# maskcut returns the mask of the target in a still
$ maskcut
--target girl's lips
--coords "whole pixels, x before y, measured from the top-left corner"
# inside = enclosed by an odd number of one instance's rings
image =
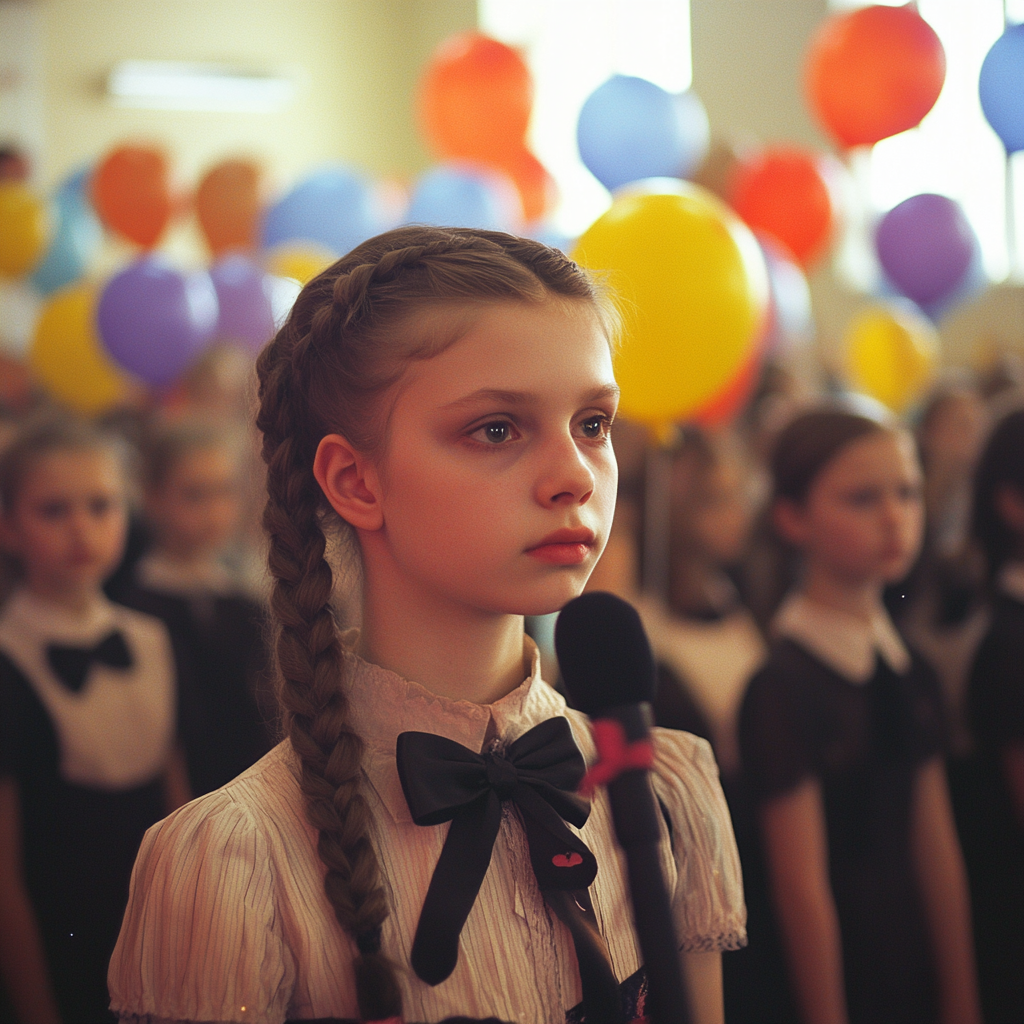
[[[587,559],[596,540],[595,533],[585,528],[558,530],[544,538],[540,543],[527,550],[527,554],[541,561],[558,565],[579,565]]]

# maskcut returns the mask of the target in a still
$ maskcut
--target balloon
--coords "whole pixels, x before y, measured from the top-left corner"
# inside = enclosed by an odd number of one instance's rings
[[[379,231],[380,221],[370,183],[364,176],[352,170],[340,166],[323,168],[302,181],[267,211],[262,228],[262,241],[266,248],[293,241],[312,242],[337,254],[343,254]]]
[[[524,218],[531,223],[540,221],[557,206],[558,193],[555,181],[535,155],[524,147],[520,152],[511,154],[496,167],[509,175],[518,191]]]
[[[195,197],[196,215],[210,250],[216,257],[230,250],[251,250],[257,245],[259,232],[260,198],[260,167],[249,160],[233,159],[221,162],[205,173],[198,186]]]
[[[43,255],[49,235],[49,218],[44,204],[21,182],[0,182],[0,276],[19,277],[30,271]]]
[[[934,378],[939,352],[938,335],[928,320],[912,308],[890,304],[869,308],[854,318],[847,331],[845,340],[847,371],[852,385],[901,414],[923,393]]]
[[[979,78],[979,91],[982,108],[986,118],[1010,154],[1024,149],[1024,104],[1020,101],[1024,93],[1024,23],[1008,27],[1001,37],[992,45],[982,65]]]
[[[154,147],[121,146],[109,153],[97,166],[91,182],[93,204],[100,218],[108,228],[147,249],[155,246],[169,223],[173,207],[169,179],[168,162],[164,152]]]
[[[932,27],[909,4],[903,7],[871,6],[829,17],[820,27],[811,42],[805,63],[805,89],[810,107],[828,131],[842,147],[867,145],[917,126],[934,105],[943,87],[946,66],[943,47]]]
[[[616,362],[616,375],[622,390],[620,407],[623,415],[658,429],[689,416],[721,392],[749,357],[761,334],[768,296],[767,276],[763,258],[753,235],[725,205],[708,192],[690,183],[661,179],[622,190],[609,210],[580,237],[573,255],[584,266],[607,276],[623,321],[623,343]]]
[[[282,245],[270,251],[265,260],[266,269],[276,277],[295,280],[302,286],[307,283],[336,261],[335,254],[313,245]]]
[[[266,273],[243,256],[230,254],[211,267],[210,276],[217,294],[219,313],[216,332],[217,339],[239,342],[255,354],[270,340],[292,305],[299,290],[296,282],[276,277]]]
[[[84,168],[74,173],[63,181],[54,194],[54,203],[57,213],[57,229],[43,260],[33,273],[31,280],[40,293],[47,295],[79,279],[85,272],[92,257],[102,243],[102,228],[88,199],[90,170]]]
[[[107,351],[119,365],[155,386],[164,386],[173,382],[213,338],[218,321],[218,301],[213,283],[207,273],[182,274],[160,257],[150,256],[137,261],[108,281],[100,298],[97,317],[100,335]]]
[[[0,349],[14,355],[20,355],[27,351],[38,319],[41,306],[41,295],[25,280],[8,280],[0,279]]]
[[[977,244],[974,232],[957,202],[945,196],[926,193],[911,197],[890,210],[877,225],[875,239],[877,252],[886,276],[900,292],[921,305],[936,303],[955,292],[967,276]]]
[[[126,397],[129,386],[128,380],[104,351],[95,328],[96,288],[89,284],[78,284],[54,293],[47,301],[35,330],[28,358],[30,368],[46,390],[57,399],[77,412],[86,415],[100,414],[115,406]]]
[[[741,162],[735,169],[730,188],[731,205],[751,228],[772,237],[789,251],[803,267],[807,267],[823,254],[833,236],[835,213],[831,192],[825,176],[823,158],[814,153],[796,147],[782,146],[766,149]]]
[[[757,346],[732,379],[715,397],[692,415],[691,420],[704,429],[715,429],[731,422],[740,414],[751,398],[758,383],[765,353],[763,344]]]
[[[767,236],[758,236],[765,259],[770,286],[770,307],[764,342],[765,354],[772,356],[780,356],[806,345],[813,339],[815,330],[812,312],[810,290],[804,273],[791,259],[786,251]]]
[[[661,176],[688,177],[704,159],[709,145],[709,128],[707,114],[699,99],[691,92],[674,96],[648,80],[630,76],[614,75],[589,95],[580,112],[577,125],[577,142],[582,162],[609,191],[639,179]]]
[[[475,31],[469,31],[452,36],[440,45],[427,65],[420,83],[418,98],[418,118],[430,149],[440,159],[466,159],[501,166],[503,158],[522,149],[530,119],[533,99],[532,78],[523,58],[515,49]]]
[[[469,227],[511,232],[521,230],[523,215],[517,191],[507,175],[486,167],[464,163],[453,163],[430,169],[418,179],[406,217],[406,222],[455,227]]]

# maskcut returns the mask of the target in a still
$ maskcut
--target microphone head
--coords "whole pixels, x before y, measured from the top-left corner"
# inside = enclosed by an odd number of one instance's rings
[[[555,629],[555,646],[563,681],[576,708],[593,717],[608,708],[653,701],[656,684],[655,665],[651,647],[637,611],[627,602],[609,593],[588,592],[567,603],[559,614]]]

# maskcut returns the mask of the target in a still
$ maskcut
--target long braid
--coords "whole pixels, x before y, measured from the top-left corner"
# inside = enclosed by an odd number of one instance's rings
[[[290,741],[301,763],[301,785],[307,819],[318,832],[318,854],[326,869],[325,890],[338,920],[359,949],[354,965],[359,1014],[369,1020],[401,1015],[401,998],[394,967],[381,952],[381,927],[390,910],[370,834],[371,812],[361,789],[362,739],[351,729],[345,684],[345,653],[331,605],[333,574],[326,558],[325,516],[332,514],[313,475],[313,461],[320,438],[336,429],[359,449],[372,452],[383,444],[376,399],[396,381],[410,359],[428,357],[455,339],[423,339],[399,328],[429,304],[487,299],[539,300],[551,293],[599,304],[593,285],[569,259],[536,243],[492,232],[407,228],[370,239],[306,286],[285,325],[257,361],[261,403],[257,424],[263,433],[268,495],[263,522],[269,537],[269,567],[274,580],[271,607],[278,626],[276,653],[281,682],[280,695]]]

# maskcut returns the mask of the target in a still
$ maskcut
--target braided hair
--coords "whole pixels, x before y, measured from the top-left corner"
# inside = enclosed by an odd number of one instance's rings
[[[387,442],[386,395],[411,361],[437,355],[458,339],[421,315],[430,309],[504,301],[535,303],[554,297],[592,303],[613,335],[612,315],[586,273],[561,253],[532,241],[491,231],[410,227],[394,230],[366,241],[306,285],[282,328],[257,361],[260,405],[256,424],[262,432],[268,494],[263,523],[269,537],[269,566],[274,582],[271,606],[277,629],[276,653],[280,679],[280,700],[288,734],[301,764],[301,786],[307,819],[319,833],[318,854],[326,868],[324,888],[338,920],[359,950],[353,965],[360,1016],[369,1020],[401,1014],[401,998],[394,967],[381,951],[382,924],[390,911],[370,830],[371,810],[361,790],[362,741],[350,725],[345,684],[345,651],[330,602],[334,577],[326,556],[326,526],[333,525],[353,544],[353,533],[330,508],[313,475],[313,461],[320,439],[338,432],[362,452],[379,455]]]

